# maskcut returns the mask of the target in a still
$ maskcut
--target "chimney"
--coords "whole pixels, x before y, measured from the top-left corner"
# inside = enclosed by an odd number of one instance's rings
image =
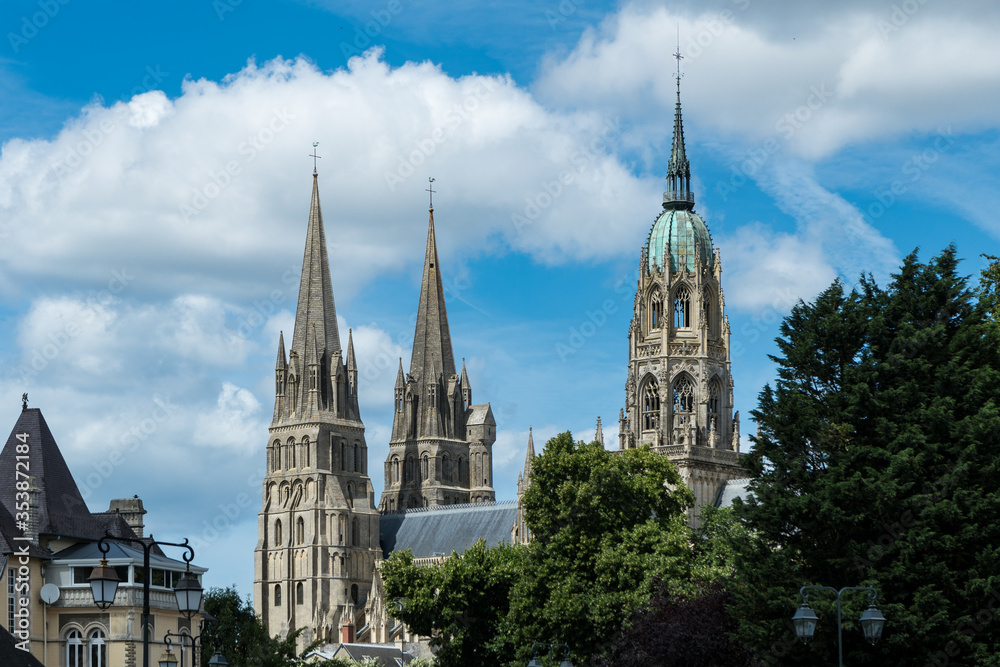
[[[120,514],[139,539],[144,537],[144,521],[143,517],[146,513],[141,499],[136,495],[129,499],[115,499],[111,501],[109,508],[109,513]]]

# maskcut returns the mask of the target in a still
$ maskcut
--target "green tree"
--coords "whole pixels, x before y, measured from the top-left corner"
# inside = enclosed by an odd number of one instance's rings
[[[526,555],[522,574],[512,589],[511,608],[497,643],[497,651],[513,658],[508,664],[524,664],[530,659],[532,642],[568,643],[575,663],[583,664],[607,648],[633,614],[649,600],[657,576],[674,585],[691,581],[692,544],[685,511],[694,501],[670,460],[645,448],[610,453],[599,443],[575,442],[568,431],[550,440],[532,466],[531,484],[524,497],[525,516],[533,538]]]
[[[796,643],[788,621],[798,603],[798,587],[806,583],[839,587],[869,584],[879,590],[878,605],[888,619],[883,642],[867,647],[855,622],[868,600],[858,593],[845,598],[845,664],[1000,664],[1000,621],[994,614],[1000,592],[1000,473],[996,447],[1000,424],[1000,330],[990,322],[985,292],[973,293],[958,273],[954,247],[924,265],[911,253],[885,290],[866,277],[848,294],[838,281],[809,304],[799,303],[781,325],[776,387],[764,387],[754,417],[759,427],[749,459],[752,497],[735,507],[747,530],[735,536],[736,571],[734,615],[741,620],[741,636],[772,664],[797,665],[829,660],[837,652],[833,595],[813,594],[809,601],[822,620],[813,643],[804,648]]]
[[[302,630],[295,630],[283,639],[270,637],[262,621],[256,616],[250,598],[242,600],[235,586],[225,588],[212,588],[205,593],[203,605],[206,612],[217,620],[205,624],[202,634],[201,647],[201,665],[207,667],[210,657],[219,650],[230,664],[242,667],[290,667],[298,656],[296,652],[296,641]],[[303,655],[314,648],[318,642],[303,651]]]
[[[400,608],[392,613],[418,634],[431,637],[431,646],[437,650],[437,663],[443,667],[473,665],[489,666],[502,664],[505,656],[497,652],[495,638],[499,632],[499,624],[508,611],[510,592],[514,583],[521,575],[523,548],[502,545],[489,549],[481,539],[462,554],[454,554],[442,563],[423,566],[415,565],[410,551],[393,553],[382,566],[381,573],[387,600],[400,600]]]

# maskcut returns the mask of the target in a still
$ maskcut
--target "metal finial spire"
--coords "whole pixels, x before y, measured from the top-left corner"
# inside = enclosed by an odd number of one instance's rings
[[[684,56],[681,54],[679,42],[679,25],[678,23],[677,32],[677,49],[673,56],[677,61],[675,78],[677,82],[677,88],[678,100],[680,93],[680,80],[683,75],[680,70],[680,61]]]
[[[318,175],[317,168],[317,159],[322,158],[317,153],[317,148],[320,142],[313,142],[314,153],[309,156],[314,157],[314,175]]]
[[[22,396],[22,411],[26,411],[28,408],[28,395],[25,391]]]
[[[425,189],[430,193],[429,198],[430,198],[429,209],[433,211],[433,195],[436,191],[433,190],[433,185],[432,185],[435,180],[432,176],[428,178],[429,184],[429,188]]]

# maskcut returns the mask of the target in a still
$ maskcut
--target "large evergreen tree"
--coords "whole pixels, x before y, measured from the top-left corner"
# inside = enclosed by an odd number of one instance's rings
[[[796,644],[788,622],[798,602],[798,587],[804,584],[843,586],[870,585],[879,590],[878,606],[889,620],[881,644],[867,647],[856,622],[868,599],[858,593],[845,597],[845,664],[1000,665],[1000,623],[993,610],[1000,607],[1000,441],[1000,336],[989,316],[989,298],[978,299],[958,272],[954,247],[924,265],[911,253],[885,290],[866,277],[849,293],[838,281],[809,304],[799,303],[780,327],[777,385],[763,389],[754,417],[760,426],[747,462],[753,477],[751,498],[736,511],[748,530],[737,551],[736,611],[743,637],[773,664],[817,664],[836,655],[836,618],[831,595],[813,593],[809,602],[821,618],[814,642],[805,648]]]

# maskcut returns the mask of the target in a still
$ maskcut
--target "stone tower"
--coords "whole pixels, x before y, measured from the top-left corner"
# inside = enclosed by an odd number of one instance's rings
[[[357,396],[358,374],[350,332],[346,355],[341,348],[316,176],[315,170],[292,344],[286,359],[283,334],[279,335],[276,369],[276,398],[266,451],[267,471],[263,484],[263,508],[259,516],[259,540],[255,550],[254,608],[272,635],[286,635],[290,630],[305,627],[299,643],[303,646],[317,639],[335,640],[338,628],[353,620],[355,607],[363,605],[371,586],[373,566],[379,555],[379,520],[367,467],[367,450]]]
[[[535,456],[532,430],[530,426],[524,466],[518,478],[517,487],[517,518],[511,533],[511,544],[527,544],[531,539],[531,534],[525,520],[523,501],[524,495],[531,484],[530,476]]]
[[[695,493],[697,503],[690,516],[696,525],[699,507],[714,503],[724,481],[747,476],[739,464],[739,416],[733,417],[733,386],[730,370],[729,323],[724,311],[720,258],[704,221],[694,210],[690,166],[685,152],[678,76],[674,131],[662,211],[655,220],[641,253],[639,277],[629,335],[629,357],[625,408],[620,415],[620,449],[649,445],[675,462],[684,481]]]
[[[433,210],[430,206],[427,242],[409,374],[404,375],[401,361],[394,390],[394,419],[389,452],[385,464],[385,485],[378,509],[384,513],[413,508],[495,500],[492,478],[492,446],[496,438],[496,425],[489,403],[473,406],[471,388],[463,359],[461,375],[456,373],[436,245]]]

